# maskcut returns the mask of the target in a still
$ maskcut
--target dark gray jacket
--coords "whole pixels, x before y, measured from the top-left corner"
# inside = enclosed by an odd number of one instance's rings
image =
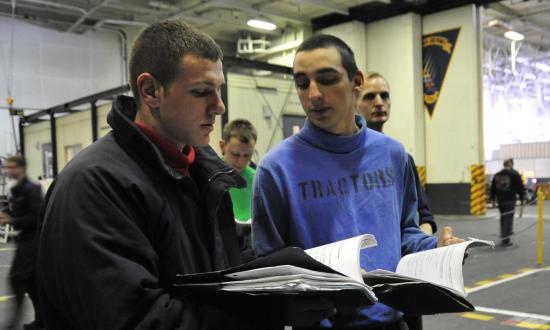
[[[108,118],[113,131],[78,154],[65,168],[47,193],[39,249],[38,275],[39,290],[47,329],[228,329],[267,328],[259,325],[259,321],[275,324],[268,315],[272,315],[269,304],[229,297],[179,296],[174,292],[172,285],[176,275],[211,271],[239,265],[240,257],[228,188],[243,185],[242,179],[220,160],[211,147],[196,148],[196,159],[190,168],[191,177],[185,177],[166,165],[159,151],[132,122],[136,109],[132,98],[121,96],[115,102]]]

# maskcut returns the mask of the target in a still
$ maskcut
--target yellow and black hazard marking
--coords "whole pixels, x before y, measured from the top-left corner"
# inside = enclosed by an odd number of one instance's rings
[[[470,206],[472,215],[484,215],[486,212],[486,198],[485,175],[485,165],[471,165],[471,183]]]
[[[425,191],[426,187],[426,181],[427,183],[426,174],[426,167],[424,166],[417,166],[417,170],[422,186],[422,187]]]

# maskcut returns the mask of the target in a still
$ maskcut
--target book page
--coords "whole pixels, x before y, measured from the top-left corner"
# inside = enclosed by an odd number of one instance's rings
[[[305,250],[308,255],[320,262],[341,273],[362,283],[363,283],[360,267],[360,250],[377,245],[375,237],[369,234],[362,235],[336,242]]]
[[[466,295],[463,280],[462,265],[466,249],[471,245],[477,246],[484,245],[494,246],[493,242],[472,239],[461,243],[411,254],[406,256],[401,259],[397,267],[396,273],[430,282],[450,288],[460,293],[465,297]]]

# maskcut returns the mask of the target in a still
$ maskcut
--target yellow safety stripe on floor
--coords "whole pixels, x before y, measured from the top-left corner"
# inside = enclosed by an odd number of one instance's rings
[[[417,171],[423,188],[425,189],[426,187],[427,179],[426,174],[426,170],[425,166],[417,166]]]
[[[539,329],[548,330],[550,329],[550,325],[523,321],[518,321],[509,320],[501,323],[503,324],[522,328],[533,329]]]
[[[550,270],[550,267],[545,267],[541,268],[522,268],[518,270],[514,273],[509,273],[498,275],[493,279],[489,279],[483,280],[477,282],[473,285],[465,286],[465,292],[470,293],[473,291],[477,291],[478,288],[489,285],[493,283],[504,281],[510,279],[522,277],[522,274],[533,272],[545,271]]]
[[[4,252],[13,251],[16,249],[14,248],[0,248],[0,252]]]
[[[472,289],[476,287],[485,285],[495,282],[495,280],[484,280],[476,282],[473,288],[470,289]]]
[[[465,318],[484,321],[489,321],[494,319],[494,317],[492,316],[482,314],[474,313],[464,313],[460,315]]]
[[[15,296],[0,296],[0,302],[3,302],[8,301],[8,300],[13,298]]]
[[[486,198],[485,175],[485,165],[481,164],[482,165],[471,165],[471,178],[470,201],[471,215],[484,215],[486,212]]]

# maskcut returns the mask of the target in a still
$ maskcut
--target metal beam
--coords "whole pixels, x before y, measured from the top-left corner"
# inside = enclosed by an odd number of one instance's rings
[[[321,0],[296,0],[294,1],[298,4],[305,4],[314,6],[325,9],[331,12],[331,13],[335,13],[345,15],[349,15],[349,10],[346,8],[342,6],[333,3],[329,1]]]
[[[194,5],[183,8],[181,11],[170,15],[169,19],[182,13],[185,13],[190,11],[194,13],[202,13],[211,9],[219,9],[238,10],[255,15],[261,15],[282,20],[296,24],[309,26],[311,25],[310,21],[299,16],[295,15],[290,15],[287,13],[283,13],[265,10],[260,10],[252,6],[240,1],[230,0],[216,0],[212,1],[206,1],[198,3]]]
[[[47,1],[43,0],[20,0],[18,1],[24,2],[38,4],[46,6],[54,7],[55,8],[68,10],[75,11],[82,13],[84,15],[86,14],[86,10],[82,8],[74,6],[66,5],[54,2]]]
[[[20,119],[19,122],[19,151],[18,149],[19,154],[23,155],[24,157],[25,153],[25,145],[24,128],[24,124],[22,119]]]
[[[97,101],[95,100],[91,102],[91,116],[92,136],[92,141],[94,141],[95,142],[98,138],[98,126]]]
[[[50,132],[51,136],[52,156],[52,172],[54,178],[56,177],[58,173],[57,151],[57,143],[56,124],[56,120],[55,115],[52,111],[50,114]]]
[[[119,95],[127,92],[130,90],[129,85],[123,85],[118,87],[111,89],[87,96],[50,108],[32,114],[24,117],[25,122],[32,123],[40,120],[40,118],[46,115],[58,113],[68,112],[75,111],[71,109],[73,108],[91,102],[95,100],[105,100],[103,99],[111,100],[113,96]]]
[[[82,15],[80,16],[78,20],[71,25],[65,32],[72,32],[87,18],[96,11],[104,6],[108,1],[109,0],[104,0],[99,3],[99,4],[88,10]]]

